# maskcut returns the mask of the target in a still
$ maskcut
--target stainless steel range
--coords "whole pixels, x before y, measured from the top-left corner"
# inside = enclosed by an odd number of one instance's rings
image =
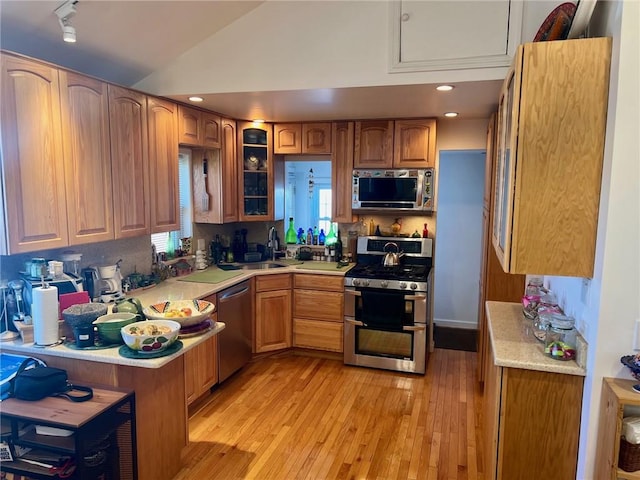
[[[431,328],[430,311],[430,287],[432,275],[432,240],[421,238],[396,238],[370,236],[357,238],[357,265],[345,274],[344,359],[345,364],[425,374]]]

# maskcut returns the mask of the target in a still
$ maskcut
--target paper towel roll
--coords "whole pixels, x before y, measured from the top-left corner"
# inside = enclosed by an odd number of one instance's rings
[[[59,341],[58,322],[58,290],[54,285],[47,288],[41,287],[37,287],[32,290],[32,311],[34,338],[35,345],[51,345]]]

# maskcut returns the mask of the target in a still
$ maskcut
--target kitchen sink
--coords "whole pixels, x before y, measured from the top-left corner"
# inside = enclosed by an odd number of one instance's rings
[[[287,265],[277,263],[267,262],[259,262],[253,263],[243,264],[241,268],[248,270],[255,270],[268,269],[286,267]]]

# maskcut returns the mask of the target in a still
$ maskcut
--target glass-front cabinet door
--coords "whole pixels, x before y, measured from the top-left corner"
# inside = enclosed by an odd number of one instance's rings
[[[253,221],[273,220],[273,166],[271,137],[272,137],[271,125],[259,124],[251,122],[238,122],[238,152],[241,172],[239,197],[240,221]]]
[[[514,70],[512,68],[506,78],[500,98],[498,110],[497,156],[496,175],[495,181],[496,187],[494,200],[493,227],[492,237],[497,256],[504,269],[508,269],[510,253],[512,213],[515,176],[514,142],[512,138],[514,114],[514,110],[515,82]]]

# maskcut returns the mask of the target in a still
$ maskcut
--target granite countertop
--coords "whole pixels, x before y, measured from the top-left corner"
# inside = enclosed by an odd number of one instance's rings
[[[125,358],[119,354],[119,346],[102,349],[73,349],[62,344],[48,347],[37,347],[32,343],[23,344],[21,340],[2,342],[2,350],[6,353],[22,354],[38,358],[40,354],[45,355],[121,365],[148,368],[160,368],[174,359],[212,336],[217,334],[225,328],[225,324],[221,322],[216,322],[215,326],[210,330],[200,335],[186,338],[178,338],[184,344],[181,349],[173,354],[157,358],[139,359]]]
[[[488,301],[486,307],[488,332],[494,355],[494,364],[498,366],[582,376],[586,376],[586,370],[574,360],[562,361],[552,359],[543,353],[543,343],[537,340],[532,333],[532,322],[524,317],[521,304],[515,303]],[[577,356],[579,360],[582,353],[579,347]]]
[[[278,268],[249,270],[235,270],[225,271],[215,266],[209,267],[205,270],[197,271],[189,275],[171,278],[153,287],[142,290],[137,290],[127,295],[138,298],[144,307],[164,301],[171,301],[195,299],[201,299],[258,275],[270,275],[288,273],[303,273],[342,276],[353,267],[355,263],[336,269],[336,262],[308,261],[298,261],[278,260],[274,263],[280,263],[288,266]],[[191,279],[205,278],[209,276],[210,282],[191,281]]]

